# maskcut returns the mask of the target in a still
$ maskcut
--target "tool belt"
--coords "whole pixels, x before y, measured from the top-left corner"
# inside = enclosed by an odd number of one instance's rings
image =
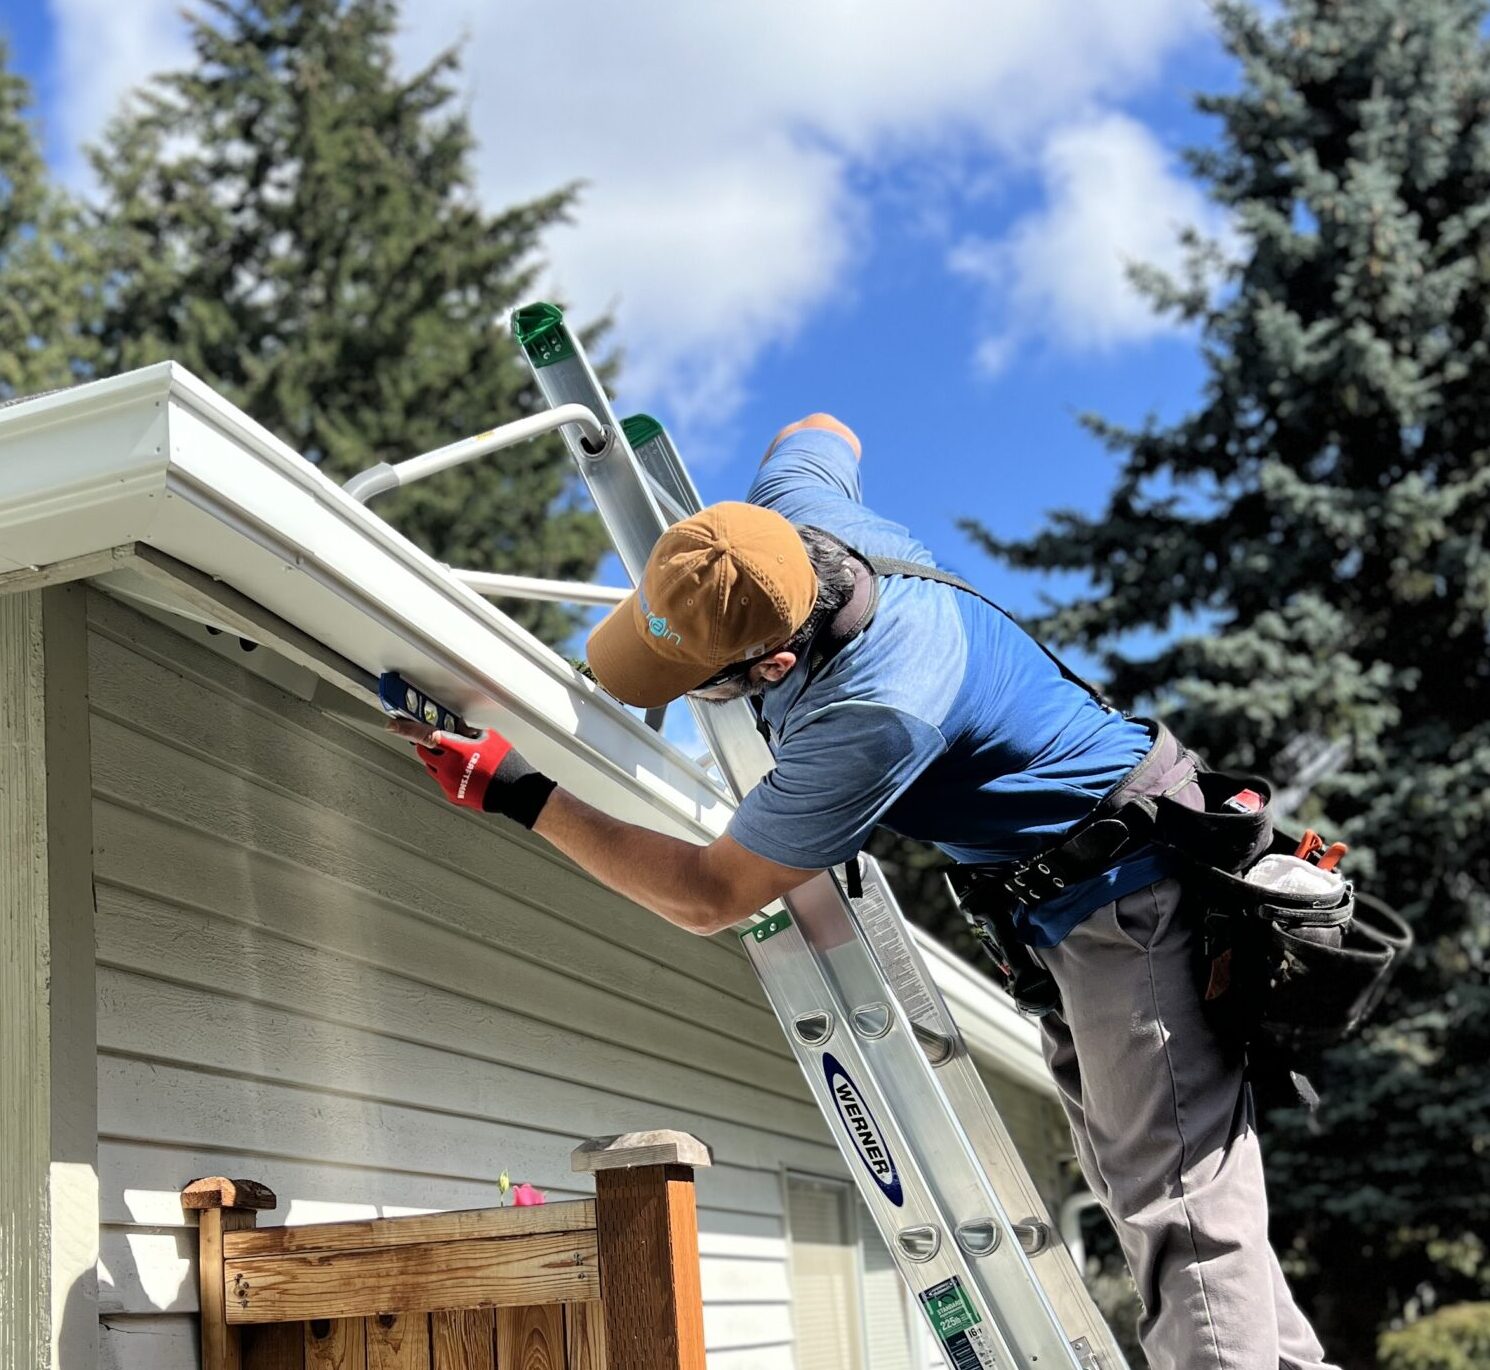
[[[1294,854],[1299,840],[1274,826],[1270,785],[1258,778],[1208,770],[1160,724],[1149,722],[1155,741],[1143,760],[1063,840],[1023,861],[955,866],[947,877],[953,896],[1019,1009],[1036,1017],[1060,1009],[1056,982],[1016,931],[1015,910],[1031,909],[1154,843],[1172,852],[1181,866],[1182,914],[1197,928],[1197,968],[1206,1014],[1224,1041],[1247,1053],[1251,1061],[1289,1072],[1299,1052],[1337,1042],[1356,1029],[1382,996],[1392,969],[1411,944],[1411,933],[1394,911],[1342,880],[1328,894],[1291,894],[1250,882],[1243,875],[1268,853]],[[1247,792],[1255,812],[1235,808],[1235,797]],[[1292,1082],[1307,1102],[1313,1092],[1296,1074]]]
[[[1017,932],[1015,914],[1019,908],[1031,909],[1102,873],[1156,840],[1159,800],[1168,798],[1191,803],[1197,764],[1162,724],[1144,719],[1155,740],[1141,761],[1102,799],[1090,815],[1054,845],[1018,862],[955,865],[947,874],[948,885],[975,938],[993,962],[1002,985],[1022,1012],[1038,1017],[1059,1009],[1059,994],[1052,976]]]

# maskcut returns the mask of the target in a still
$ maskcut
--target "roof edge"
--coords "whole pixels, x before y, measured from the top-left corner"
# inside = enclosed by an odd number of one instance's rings
[[[139,542],[171,556],[263,607],[370,674],[399,669],[475,722],[501,727],[538,764],[584,796],[621,816],[700,841],[723,832],[734,803],[700,767],[576,672],[569,663],[477,594],[258,423],[173,361],[0,408],[0,572],[40,567]],[[1039,1054],[1038,1033],[979,972],[916,929],[913,933],[976,1056],[993,1071],[1049,1095],[1054,1090]]]

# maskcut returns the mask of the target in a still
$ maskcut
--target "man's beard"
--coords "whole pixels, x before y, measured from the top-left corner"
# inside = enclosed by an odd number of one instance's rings
[[[734,700],[754,698],[763,694],[768,682],[763,679],[754,680],[747,674],[721,683],[704,690],[688,691],[688,697],[709,702],[726,702]]]

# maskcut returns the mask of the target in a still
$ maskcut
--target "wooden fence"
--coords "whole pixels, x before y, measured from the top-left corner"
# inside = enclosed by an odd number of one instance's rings
[[[263,1183],[217,1177],[194,1181],[182,1192],[183,1207],[198,1211],[202,1370],[704,1370],[704,1354],[693,1167],[710,1164],[708,1148],[687,1133],[653,1132],[594,1139],[572,1153],[573,1169],[596,1174],[594,1200],[300,1226],[257,1228],[256,1213],[275,1206],[275,1196]]]

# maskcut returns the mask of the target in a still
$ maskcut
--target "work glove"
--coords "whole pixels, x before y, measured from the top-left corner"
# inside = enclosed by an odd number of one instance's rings
[[[503,814],[531,830],[557,783],[531,766],[503,735],[488,728],[473,738],[445,732],[425,730],[424,740],[416,742],[416,750],[423,764],[452,803],[475,810]],[[409,737],[414,730],[396,726],[394,730]]]

